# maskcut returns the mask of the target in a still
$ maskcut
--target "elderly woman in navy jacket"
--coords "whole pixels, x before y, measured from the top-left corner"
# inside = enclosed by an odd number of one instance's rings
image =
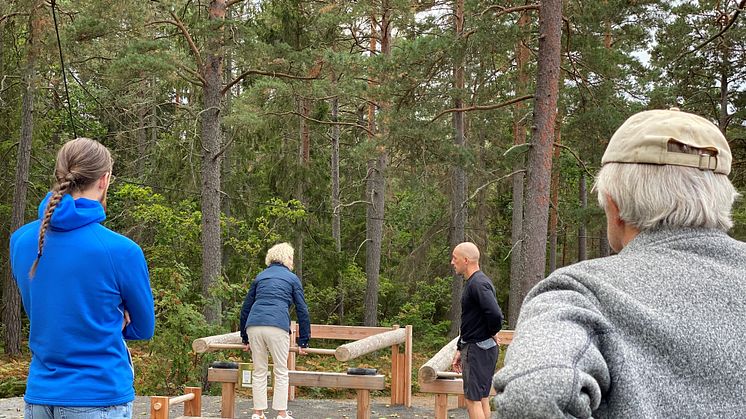
[[[298,341],[299,353],[304,354],[303,348],[307,348],[310,335],[310,320],[301,282],[297,276],[292,272],[294,249],[289,243],[280,243],[269,249],[264,262],[268,267],[257,276],[251,285],[242,307],[240,322],[240,333],[246,350],[251,350],[254,369],[252,375],[253,404],[254,412],[251,419],[265,419],[263,411],[267,409],[267,378],[268,354],[272,355],[275,376],[272,408],[278,411],[277,419],[293,419],[287,411],[288,387],[288,374],[287,361],[289,350],[290,317],[289,312],[290,305],[295,305],[300,331]]]

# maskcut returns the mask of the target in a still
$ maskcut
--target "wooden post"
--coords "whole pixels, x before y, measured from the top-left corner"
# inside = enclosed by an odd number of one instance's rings
[[[402,403],[399,396],[400,392],[401,382],[400,378],[399,353],[399,344],[391,346],[391,359],[391,405],[398,405]]]
[[[222,382],[221,409],[221,418],[235,418],[235,390],[236,382]]]
[[[169,419],[169,398],[161,396],[153,396],[149,399],[151,400],[150,407],[150,415],[151,419]]]
[[[357,419],[370,419],[370,395],[369,390],[365,389],[358,389],[357,392]]]
[[[405,392],[403,402],[406,407],[411,407],[412,403],[412,377],[413,343],[413,329],[412,325],[405,326],[406,336],[405,343],[404,364],[402,369],[404,373],[404,383],[403,388]]]
[[[460,408],[465,408],[466,406],[466,400],[463,394],[459,394],[458,396],[457,394],[457,406]]]
[[[201,387],[185,387],[185,394],[194,394],[194,398],[185,402],[184,405],[184,416],[198,417],[202,416],[201,411]]]
[[[444,393],[440,393],[435,395],[435,419],[447,419],[448,403],[448,395]]]

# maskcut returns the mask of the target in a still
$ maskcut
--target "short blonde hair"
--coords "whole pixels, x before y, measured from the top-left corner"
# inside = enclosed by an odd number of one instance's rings
[[[294,248],[288,242],[283,242],[273,246],[268,250],[265,258],[265,262],[267,266],[271,265],[273,263],[279,263],[286,266],[288,269],[293,270]]]

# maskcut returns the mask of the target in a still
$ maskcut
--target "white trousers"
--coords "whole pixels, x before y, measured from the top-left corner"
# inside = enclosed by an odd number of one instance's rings
[[[251,326],[246,328],[250,344],[253,363],[252,382],[253,410],[264,410],[268,409],[267,396],[267,385],[268,357],[271,353],[274,367],[272,408],[277,411],[287,410],[288,392],[289,381],[287,364],[290,341],[288,331],[272,326]]]

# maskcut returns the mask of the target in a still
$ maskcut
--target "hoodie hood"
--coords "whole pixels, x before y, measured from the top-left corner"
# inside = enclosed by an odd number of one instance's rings
[[[106,216],[103,207],[100,202],[84,198],[79,198],[74,200],[70,194],[64,194],[57,206],[51,218],[50,224],[52,229],[60,231],[68,231],[76,229],[92,223],[99,223],[105,220]],[[43,219],[47,204],[53,193],[49,192],[39,206],[38,213],[39,219]]]

